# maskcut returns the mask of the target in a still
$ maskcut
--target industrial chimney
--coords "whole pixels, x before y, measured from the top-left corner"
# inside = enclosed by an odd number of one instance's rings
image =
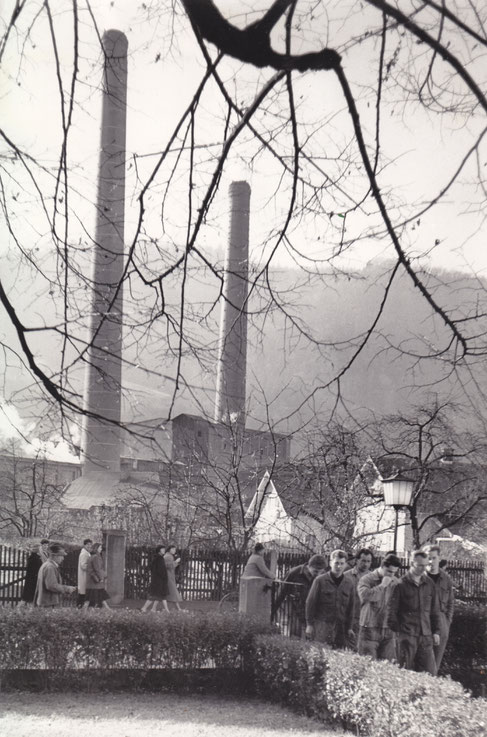
[[[120,429],[118,425],[121,418],[121,366],[123,311],[122,283],[124,264],[124,223],[127,73],[127,55],[128,43],[124,34],[116,30],[108,30],[103,37],[103,48],[105,53],[101,140],[98,177],[97,213],[93,270],[93,292],[90,334],[91,345],[87,353],[88,362],[86,367],[84,405],[86,411],[100,417],[85,415],[82,434],[82,476],[90,479],[104,474],[116,479],[120,478]]]
[[[223,298],[220,325],[220,331],[215,409],[215,422],[236,423],[245,427],[246,395],[247,314],[248,280],[249,228],[250,186],[244,180],[231,183],[229,190],[231,207],[230,216],[230,235],[224,273]]]

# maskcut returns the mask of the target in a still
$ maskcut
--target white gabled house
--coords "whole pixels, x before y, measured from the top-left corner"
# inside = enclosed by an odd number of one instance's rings
[[[253,524],[253,538],[264,543],[272,542],[277,544],[286,546],[290,544],[292,529],[292,521],[286,511],[268,471],[266,471],[246,512],[246,519],[248,524]]]
[[[279,493],[269,473],[266,471],[252,499],[246,512],[246,523],[253,526],[252,540],[272,544],[276,547],[307,551],[321,552],[329,537],[325,533],[319,519],[310,512],[303,508],[302,499],[296,500],[288,499],[289,491],[284,498]],[[298,491],[300,497],[302,492]]]

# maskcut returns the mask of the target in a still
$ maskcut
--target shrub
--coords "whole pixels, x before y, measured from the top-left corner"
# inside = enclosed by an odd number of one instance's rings
[[[427,674],[410,672],[384,661],[377,661],[349,652],[330,651],[316,644],[290,640],[275,635],[257,637],[251,660],[258,693],[262,696],[277,700],[324,721],[336,720],[359,734],[374,737],[436,737],[466,737],[487,735],[486,700],[473,701],[460,684],[444,678],[435,678]]]
[[[253,637],[258,633],[271,631],[271,626],[251,618],[222,613],[201,614],[153,613],[142,614],[132,610],[90,610],[21,608],[13,609],[0,609],[0,666],[1,670],[24,669],[46,669],[59,671],[91,669],[193,669],[206,667],[227,668],[241,667],[243,660],[250,650]]]
[[[449,675],[454,679],[462,683],[464,687],[470,689],[474,695],[480,695],[487,688],[487,606],[485,605],[457,601],[449,639],[440,670],[440,675]]]
[[[320,695],[323,689],[327,662],[323,648],[310,644],[305,645],[302,641],[295,639],[288,639],[280,636],[266,637],[257,636],[254,642],[254,647],[250,657],[250,662],[253,674],[255,692],[260,696],[289,705],[309,715],[323,716],[323,706],[320,702]]]

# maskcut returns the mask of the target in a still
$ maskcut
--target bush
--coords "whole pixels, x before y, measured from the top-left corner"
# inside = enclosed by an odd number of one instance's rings
[[[90,669],[157,669],[240,668],[250,649],[255,634],[271,631],[271,626],[251,618],[222,613],[201,614],[151,613],[144,614],[131,610],[91,610],[20,608],[13,609],[0,609],[0,666],[1,670],[24,669],[47,669],[59,672]]]
[[[358,734],[379,737],[441,737],[481,737],[487,734],[486,700],[473,701],[460,685],[448,679],[438,679],[427,674],[410,672],[384,661],[377,661],[349,652],[330,651],[315,643],[306,643],[269,635],[257,637],[251,660],[258,695],[279,701],[324,721],[337,720]]]
[[[485,692],[487,685],[487,606],[485,605],[457,601],[449,639],[440,670],[440,675],[449,675],[455,680],[459,681],[466,688],[470,689],[474,695],[480,695]]]

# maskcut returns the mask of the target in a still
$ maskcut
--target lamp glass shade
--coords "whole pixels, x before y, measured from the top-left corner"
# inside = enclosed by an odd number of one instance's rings
[[[385,505],[396,506],[401,506],[408,507],[410,504],[414,488],[414,482],[410,480],[397,477],[399,478],[386,479],[382,481]]]

